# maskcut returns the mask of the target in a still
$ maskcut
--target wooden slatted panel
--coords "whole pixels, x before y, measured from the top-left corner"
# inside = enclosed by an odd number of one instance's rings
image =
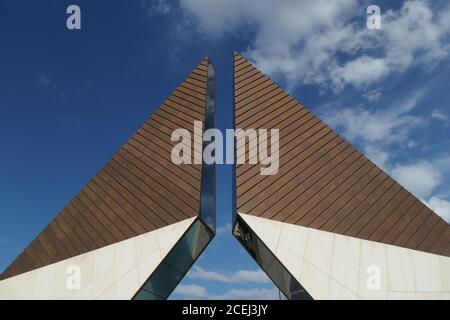
[[[236,128],[247,129],[280,129],[280,163],[279,172],[272,176],[264,176],[260,174],[260,164],[255,165],[243,164],[236,167],[237,205],[238,212],[360,238],[443,255],[450,256],[450,230],[449,225],[343,139],[258,70],[239,54],[234,55],[235,118]],[[248,163],[250,152],[247,147],[246,158]]]
[[[171,132],[178,128],[185,128],[194,136],[194,121],[204,122],[205,112],[208,60],[204,59],[155,112],[120,149],[111,159],[1,275],[0,279],[4,279],[118,242],[198,215],[200,207],[200,195],[201,165],[174,165],[171,160],[172,147],[178,142],[171,142]],[[194,155],[194,145],[191,153]]]

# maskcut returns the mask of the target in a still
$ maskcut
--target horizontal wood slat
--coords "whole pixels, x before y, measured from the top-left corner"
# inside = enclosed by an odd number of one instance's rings
[[[201,165],[174,165],[171,160],[171,149],[177,142],[171,142],[171,133],[178,128],[185,128],[193,135],[194,121],[204,122],[208,71],[208,60],[204,59],[186,78],[156,111],[116,153],[111,159],[89,182],[19,256],[10,265],[0,277],[4,279],[78,255],[199,215],[200,201]]]
[[[246,164],[236,165],[237,211],[243,213],[284,222],[370,240],[443,255],[450,256],[450,228],[446,222],[412,195],[311,113],[258,70],[239,54],[234,55],[234,82],[235,120],[236,128],[245,129],[279,129],[280,135],[280,166],[277,174],[270,176],[260,175],[260,164],[252,165]],[[246,147],[246,160],[250,155],[250,151]]]

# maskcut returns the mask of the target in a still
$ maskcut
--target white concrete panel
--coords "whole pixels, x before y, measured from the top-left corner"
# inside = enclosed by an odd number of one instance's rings
[[[281,225],[277,224],[272,224],[269,219],[264,224],[263,231],[265,235],[266,242],[265,243],[269,248],[271,250],[275,251],[278,245],[279,240],[281,232]]]
[[[335,236],[332,256],[331,271],[331,277],[346,288],[355,294],[355,298],[358,291],[360,265],[360,242],[358,239],[349,237],[341,237]]]
[[[261,239],[265,244],[270,243],[269,248],[286,268],[315,299],[450,299],[450,258],[433,254],[332,233],[239,213],[244,220]],[[271,235],[267,230],[275,230]],[[282,234],[276,234],[278,229]],[[267,226],[272,223],[272,227]]]
[[[135,241],[122,241],[114,245],[115,253],[115,278],[118,279],[123,276],[133,268],[137,265],[138,261],[138,257],[137,257]]]
[[[424,292],[429,293],[442,292],[442,285],[440,267],[439,260],[439,256],[435,255],[430,255],[422,252],[413,253],[414,265],[415,286],[416,292]]]
[[[323,272],[313,265],[307,261],[304,261],[299,278],[299,282],[304,288],[314,299],[319,300],[324,300],[329,298],[328,293],[330,279],[329,275]],[[288,269],[291,273],[293,272]]]
[[[280,261],[283,261],[283,263],[286,267],[288,270],[292,270],[291,273],[295,276],[298,282],[299,278],[303,264],[303,259],[294,252],[287,246],[281,243],[279,243],[277,248],[276,255]]]
[[[294,225],[288,224],[281,224],[281,229],[278,243],[277,247],[276,254],[285,263],[289,270],[292,270],[292,274],[298,279],[301,273],[301,269],[303,264],[303,258],[306,245],[307,235],[307,229],[304,229],[304,232],[298,232]]]
[[[105,247],[74,257],[7,279],[0,282],[0,299],[131,299],[134,295],[176,243],[194,221],[194,217]],[[71,265],[80,269],[80,288],[68,289],[67,282],[74,274],[66,273]]]
[[[139,275],[139,270],[137,266],[129,271],[115,282],[116,292],[116,299],[126,299],[126,297],[131,297],[138,291],[141,286],[143,282],[140,282]]]
[[[336,281],[332,279],[329,282],[328,295],[327,299],[340,300],[354,300],[358,299],[358,297],[356,293],[349,290],[347,288]]]
[[[412,250],[406,250],[403,248],[389,245],[391,246],[387,246],[387,279],[388,291],[403,292],[401,291],[410,292],[415,292],[414,262],[413,257]]]
[[[416,292],[415,295],[415,299],[420,300],[442,300],[444,296],[444,294],[439,292]]]
[[[10,293],[11,297],[11,299],[33,299],[33,289],[35,284],[36,278],[34,275],[30,274],[25,274],[24,276],[19,279],[16,280],[18,280],[14,285],[12,282],[8,283],[5,284],[5,291]],[[14,286],[16,285],[22,289],[20,290],[15,290]]]
[[[317,232],[313,229],[307,229],[307,238],[305,250],[305,254],[303,258],[323,272],[330,275],[331,269],[331,264],[333,255],[334,239],[334,234],[328,233]],[[303,230],[299,231],[303,233]]]
[[[449,273],[450,267],[450,260],[446,257],[439,257],[440,270],[441,274],[441,280],[442,290],[450,294],[450,271]]]
[[[151,272],[156,269],[156,268],[163,259],[163,257],[169,252],[163,253],[165,252],[161,252],[158,248],[146,256],[147,258],[143,260],[143,261],[139,263],[138,268],[139,278],[141,283],[144,283],[149,277]]]
[[[271,223],[271,220],[267,219],[252,219],[252,229],[258,234],[263,235],[260,237],[266,246],[272,251],[275,252],[279,241],[281,230],[281,224],[275,224]]]
[[[386,261],[387,257],[386,246],[380,243],[369,241],[360,241],[361,245],[360,250],[360,265],[358,291],[359,295],[368,299],[375,300],[373,299],[382,300],[387,299],[387,266]]]
[[[414,292],[398,292],[390,291],[392,292],[387,292],[387,299],[390,300],[415,300],[416,298],[416,296]]]
[[[52,297],[52,293],[51,289],[54,275],[55,271],[58,273],[62,273],[55,270],[55,268],[48,268],[47,270],[43,270],[43,268],[36,271],[33,289],[33,296],[32,294],[33,299],[39,299],[42,295],[45,299],[49,299]],[[59,292],[63,284],[58,283],[56,287]],[[10,285],[13,290],[20,290],[20,288],[16,288],[14,285]]]
[[[116,270],[115,251],[113,246],[108,246],[102,249],[105,250],[96,250],[94,253],[95,267],[94,272],[95,276],[93,288],[92,296],[98,296],[107,289],[111,284],[111,274],[116,274]]]
[[[282,244],[286,246],[298,256],[303,257],[306,244],[307,234],[307,229],[302,227],[298,227],[294,225],[290,224],[281,224],[282,227],[280,237],[279,244]],[[302,230],[304,232],[299,232],[298,230]],[[291,244],[295,244],[294,246]]]

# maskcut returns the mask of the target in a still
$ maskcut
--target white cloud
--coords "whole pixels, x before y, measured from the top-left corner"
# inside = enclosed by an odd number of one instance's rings
[[[272,282],[265,273],[261,270],[254,271],[250,270],[240,270],[233,275],[232,278],[235,282],[240,283],[250,282],[251,283],[272,283]]]
[[[448,121],[448,116],[441,111],[439,110],[433,110],[431,114],[431,117],[437,119],[441,120],[445,122]]]
[[[445,38],[449,30],[449,25],[443,20],[450,11],[449,7],[443,8],[441,12],[436,7],[436,14],[432,9],[428,1],[406,1],[400,11],[388,11],[385,16],[386,22],[383,27],[387,36],[383,39],[387,41],[386,52],[386,59],[394,68],[405,69],[409,67],[417,54],[425,63],[429,63],[447,56],[448,39]]]
[[[426,89],[411,91],[407,97],[393,102],[385,108],[373,108],[349,107],[339,108],[333,103],[319,107],[323,119],[328,124],[353,143],[360,145],[367,157],[388,173],[393,165],[387,162],[396,157],[391,157],[390,152],[393,148],[412,148],[417,144],[412,135],[413,131],[420,125],[426,123],[419,117],[411,114],[420,104],[420,102],[426,91]]]
[[[219,300],[278,300],[280,297],[279,289],[275,288],[266,289],[264,288],[257,288],[253,289],[232,289],[228,291],[223,294],[217,295],[212,295],[210,299]]]
[[[63,125],[74,126],[79,126],[83,123],[82,122],[79,117],[75,116],[75,115],[67,113],[65,113],[58,117],[58,121]]]
[[[436,213],[442,217],[446,222],[450,223],[450,202],[445,200],[438,197],[431,197],[431,199],[427,202],[425,202],[426,205]]]
[[[391,171],[394,178],[408,190],[419,198],[424,198],[430,195],[433,190],[442,182],[442,173],[432,164],[425,161],[416,163],[403,165],[396,165]]]
[[[11,242],[11,236],[9,235],[5,235],[1,237],[0,238],[0,244],[7,244]]]
[[[176,288],[173,293],[173,294],[177,294],[186,297],[190,299],[202,299],[208,296],[207,290],[203,287],[198,285],[185,285],[179,284]]]
[[[49,87],[53,83],[49,77],[50,76],[48,76],[44,74],[39,74],[37,80],[38,84],[42,87],[45,88]]]
[[[347,138],[353,142],[360,143],[366,156],[370,159],[416,196],[423,200],[430,196],[433,192],[444,180],[445,176],[450,170],[450,157],[436,158],[430,161],[422,160],[406,163],[392,163],[390,152],[394,148],[403,147],[412,148],[417,144],[411,137],[413,130],[423,122],[419,117],[414,116],[409,113],[417,107],[425,91],[411,92],[408,98],[394,103],[386,109],[373,110],[358,108],[349,108],[337,109],[333,105],[322,107],[323,115],[326,122],[339,131]]]
[[[211,281],[215,281],[227,283],[271,283],[271,280],[267,276],[262,270],[241,270],[231,274],[227,274],[223,272],[211,271],[204,270],[203,268],[196,266],[188,273],[187,277],[193,279],[198,279]]]
[[[415,64],[428,67],[448,56],[449,43],[447,35],[450,29],[450,7],[440,8],[430,5],[428,1],[405,1],[400,10],[389,10],[384,13],[382,19],[382,30],[368,30],[365,26],[366,8],[362,2],[355,0],[339,0],[331,2],[326,0],[303,1],[253,0],[229,0],[225,1],[181,0],[181,8],[197,22],[198,30],[207,35],[217,37],[227,33],[241,35],[250,41],[244,54],[255,62],[262,71],[273,76],[279,76],[290,83],[313,84],[331,88],[337,92],[349,85],[360,88],[369,86],[395,72],[402,72]]]
[[[378,101],[381,91],[372,87],[393,74],[405,72],[412,67],[432,68],[448,56],[450,45],[450,7],[446,2],[432,3],[426,0],[406,1],[396,10],[388,10],[382,7],[382,30],[368,30],[365,25],[367,2],[354,0],[325,1],[230,0],[224,1],[181,0],[181,8],[196,21],[198,30],[211,37],[219,37],[225,34],[231,34],[246,38],[249,42],[244,54],[254,62],[264,72],[272,76],[279,77],[291,84],[312,84],[338,92],[349,86],[366,90],[364,97],[370,102]],[[323,119],[347,138],[362,145],[366,154],[381,167],[392,172],[397,179],[419,197],[426,197],[442,182],[443,172],[436,164],[424,161],[406,164],[389,165],[390,156],[389,151],[394,147],[415,147],[411,132],[425,121],[411,113],[424,94],[424,90],[409,93],[407,98],[383,109],[351,108],[335,108],[324,115]],[[446,114],[435,112],[430,116],[443,121]]]
[[[417,91],[410,94],[407,98],[395,103],[387,109],[379,110],[381,109],[374,110],[359,108],[328,108],[323,114],[324,119],[328,124],[337,129],[341,129],[344,136],[353,141],[360,141],[367,145],[375,143],[392,143],[407,140],[412,129],[421,123],[421,118],[407,114],[417,106],[425,91]]]
[[[432,194],[435,189],[443,182],[450,171],[450,156],[444,156],[442,157],[436,158],[430,161],[422,160],[407,164],[396,164],[390,171],[393,177],[405,187],[423,201]]]
[[[180,285],[174,290],[174,293],[181,296],[186,299],[199,299],[222,300],[276,300],[280,297],[278,288],[264,288],[242,289],[231,289],[222,294],[213,294],[209,293],[205,287],[197,285]]]
[[[442,111],[435,109],[437,110],[433,110],[431,114],[431,118],[441,121],[445,127],[448,127],[450,124],[450,119],[448,115]]]
[[[375,58],[364,55],[353,60],[341,66],[335,66],[330,72],[330,77],[331,75],[333,85],[336,91],[341,91],[348,83],[356,87],[361,87],[383,78],[390,72],[389,67],[386,61],[381,58]]]
[[[231,223],[224,223],[226,224],[217,227],[216,230],[216,236],[222,236],[231,232]]]
[[[160,15],[165,15],[171,12],[172,8],[170,1],[166,0],[142,0],[140,1],[141,5],[149,16]]]
[[[370,102],[374,102],[378,101],[378,100],[381,96],[381,90],[377,89],[375,90],[373,90],[365,94],[364,93],[364,98],[365,98]]]
[[[367,157],[373,162],[381,168],[386,171],[387,171],[386,162],[388,161],[389,157],[389,153],[377,147],[372,145],[369,145],[364,148],[364,152]]]
[[[219,272],[213,271],[207,271],[200,267],[196,266],[194,266],[190,272],[187,275],[188,278],[205,280],[212,281],[226,282],[230,282],[229,277]]]

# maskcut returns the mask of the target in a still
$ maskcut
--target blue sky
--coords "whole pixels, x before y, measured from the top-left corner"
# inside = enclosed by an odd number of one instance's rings
[[[18,1],[0,0],[0,269],[4,269],[102,166],[204,56],[211,57],[217,72],[217,127],[222,130],[232,126],[232,55],[234,50],[242,53],[293,95],[443,217],[450,222],[450,28],[450,8],[446,1],[370,1],[380,6],[382,15],[382,30],[368,30],[365,25],[368,2],[353,0],[323,1],[228,0],[224,1],[182,0],[178,1],[149,0],[133,1],[35,1],[24,4]],[[231,166],[221,165],[217,168],[217,209],[219,233],[171,298],[277,298],[278,291],[230,234],[231,206]],[[69,4],[79,4],[82,14],[82,31],[70,31],[65,27],[66,9]]]

